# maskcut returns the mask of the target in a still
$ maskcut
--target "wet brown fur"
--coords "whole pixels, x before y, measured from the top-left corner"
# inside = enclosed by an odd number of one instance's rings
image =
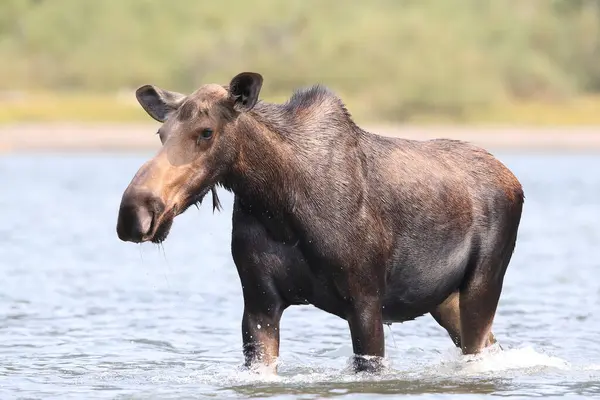
[[[383,322],[404,322],[430,312],[465,354],[477,353],[496,341],[490,331],[505,275],[516,241],[524,197],[518,178],[487,151],[462,141],[443,139],[419,141],[383,137],[366,132],[354,123],[340,98],[320,85],[296,92],[285,105],[257,102],[262,79],[259,74],[241,73],[228,86],[205,85],[187,97],[146,85],[137,91],[139,101],[152,117],[164,123],[159,132],[164,146],[154,158],[141,167],[123,195],[117,229],[122,240],[139,241],[165,239],[173,218],[213,189],[213,201],[219,203],[213,188],[219,185],[235,193],[231,252],[241,280],[245,305],[242,326],[246,364],[271,363],[278,356],[280,316],[288,305],[309,304],[348,320],[355,355],[384,356]],[[375,370],[379,364],[356,356],[356,370]],[[198,137],[208,127],[215,133],[208,141]],[[151,229],[147,231],[149,214],[153,216]]]

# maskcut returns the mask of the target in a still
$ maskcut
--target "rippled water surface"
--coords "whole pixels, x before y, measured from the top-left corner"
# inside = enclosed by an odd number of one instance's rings
[[[268,397],[279,399],[306,398],[377,398],[381,397],[464,398],[489,394],[507,396],[576,396],[587,398],[600,394],[600,155],[498,154],[523,182],[527,198],[516,252],[508,271],[493,331],[505,349],[470,360],[459,355],[444,331],[429,315],[386,330],[386,350],[391,369],[379,377],[353,375],[346,368],[352,350],[346,322],[309,306],[290,308],[283,316],[281,338],[281,367],[279,377],[255,376],[241,372],[241,287],[230,255],[231,195],[221,189],[224,211],[213,215],[208,200],[199,211],[193,208],[177,219],[165,246],[125,244],[117,240],[115,225],[121,193],[147,155],[22,155],[0,157],[0,243],[0,398],[106,399],[111,398],[163,399]]]

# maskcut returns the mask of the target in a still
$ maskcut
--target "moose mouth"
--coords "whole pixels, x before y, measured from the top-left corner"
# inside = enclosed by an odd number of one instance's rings
[[[166,240],[174,221],[175,215],[174,209],[172,209],[165,213],[159,218],[154,219],[150,228],[151,236],[145,240],[153,242],[151,243],[159,244]]]
[[[194,195],[189,197],[187,201],[184,202],[182,207],[173,207],[158,217],[154,218],[149,231],[152,233],[146,240],[156,244],[159,244],[165,241],[169,234],[175,218],[179,215],[184,213],[187,209],[193,205],[199,207],[202,203],[204,198],[209,191],[212,191],[213,209],[221,209],[221,205],[216,193],[214,186],[211,186]]]

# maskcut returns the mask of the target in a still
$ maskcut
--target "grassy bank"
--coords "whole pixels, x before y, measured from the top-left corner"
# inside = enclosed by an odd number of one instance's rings
[[[461,125],[517,125],[540,126],[581,126],[600,125],[600,96],[581,97],[565,102],[520,101],[506,102],[480,108],[474,107],[468,108],[460,117],[441,114],[430,114],[424,117],[408,116],[400,120],[392,118],[387,120],[371,113],[369,106],[362,100],[342,95],[357,122],[369,124],[392,123],[404,123],[420,125],[444,124]],[[150,118],[141,108],[136,101],[133,92],[125,92],[118,95],[39,93],[15,96],[11,98],[0,99],[0,124],[9,124],[27,122],[117,122],[151,122]],[[282,96],[267,96],[266,101],[282,102],[287,99]]]
[[[67,0],[1,0],[0,9],[0,79],[0,91],[95,93],[99,95],[64,95],[57,98],[39,95],[24,103],[12,102],[0,111],[1,121],[64,119],[129,121],[143,118],[141,111],[120,98],[116,103],[110,93],[149,82],[181,92],[204,82],[227,82],[237,72],[251,70],[264,74],[264,97],[285,98],[295,88],[322,81],[341,95],[359,120],[406,122],[472,122],[560,124],[591,124],[598,118],[594,111],[600,95],[600,0],[371,0],[313,0],[291,1],[269,0],[173,1],[167,7],[162,0],[95,1]]]

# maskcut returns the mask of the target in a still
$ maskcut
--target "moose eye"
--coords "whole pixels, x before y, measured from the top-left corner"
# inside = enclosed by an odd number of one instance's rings
[[[213,130],[208,128],[202,130],[198,138],[198,142],[201,140],[207,140],[211,138],[213,134]]]

